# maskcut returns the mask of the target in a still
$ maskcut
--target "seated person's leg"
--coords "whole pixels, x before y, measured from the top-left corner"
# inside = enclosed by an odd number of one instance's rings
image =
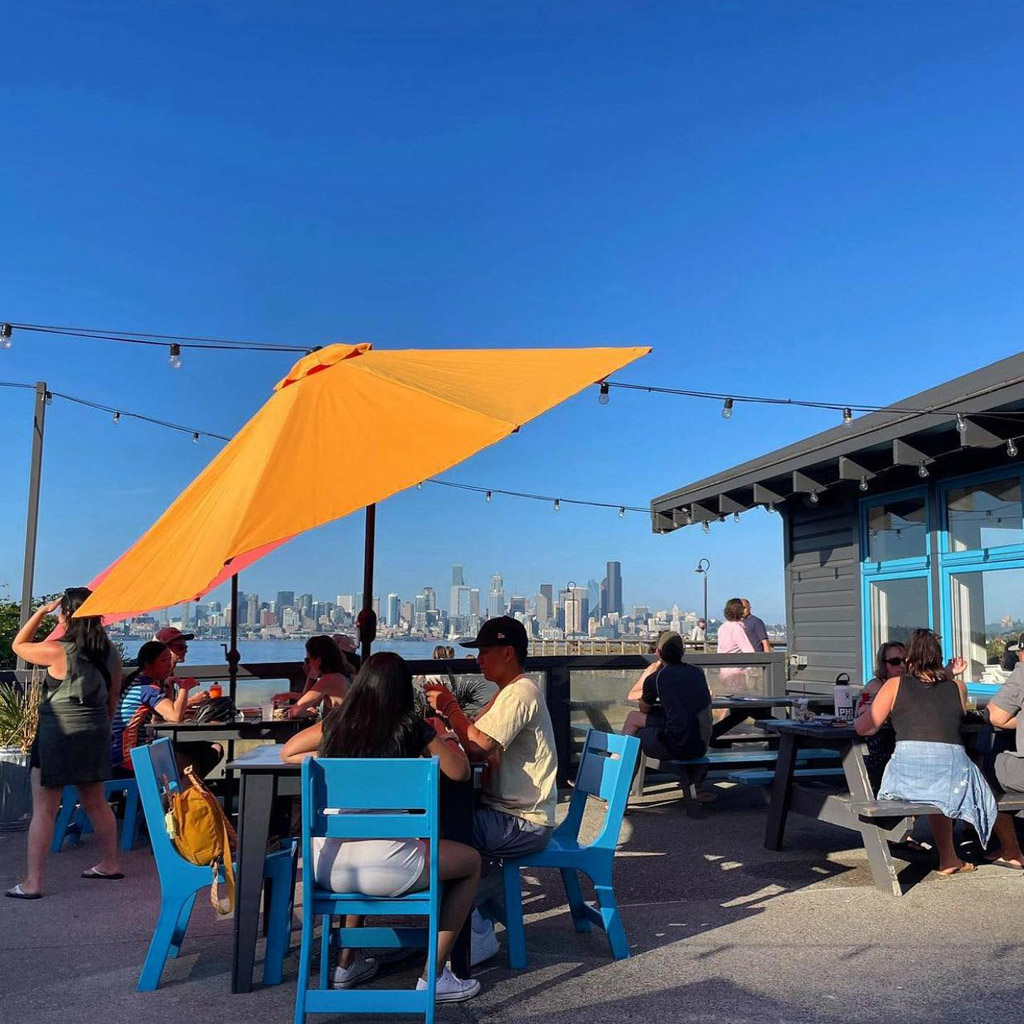
[[[624,722],[622,730],[622,735],[629,736],[636,736],[640,730],[647,725],[648,715],[637,710],[633,710],[628,713]]]

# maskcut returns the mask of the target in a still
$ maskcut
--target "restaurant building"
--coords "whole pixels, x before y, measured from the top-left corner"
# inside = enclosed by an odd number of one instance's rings
[[[653,530],[659,534],[713,522],[758,506],[779,513],[784,536],[785,588],[790,690],[825,693],[843,671],[855,682],[869,678],[875,649],[883,641],[904,640],[915,627],[928,626],[941,633],[946,656],[961,655],[969,662],[965,678],[982,692],[996,688],[1008,674],[999,666],[1004,645],[1024,630],[1024,523],[1022,517],[1024,426],[1024,352],[908,398],[824,432],[651,500]]]

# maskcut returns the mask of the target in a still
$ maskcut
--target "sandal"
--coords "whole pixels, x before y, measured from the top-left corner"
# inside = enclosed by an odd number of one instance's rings
[[[94,867],[82,873],[80,877],[84,879],[120,880],[124,879],[124,874],[120,872],[108,873],[103,872]]]
[[[1005,858],[1000,854],[994,855],[986,854],[985,857],[986,862],[993,865],[1016,870],[1024,870],[1024,862],[1015,859]]]
[[[5,892],[5,897],[22,900],[37,900],[42,898],[43,893],[31,893],[23,891],[19,882],[12,888]]]
[[[976,871],[976,865],[970,862],[963,862],[960,866],[950,869],[940,869],[936,871],[940,878],[947,879],[952,878],[954,875],[962,873],[970,873]]]

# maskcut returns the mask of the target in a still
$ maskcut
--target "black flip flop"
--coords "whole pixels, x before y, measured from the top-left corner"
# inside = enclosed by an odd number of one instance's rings
[[[27,893],[22,891],[20,883],[5,892],[5,897],[22,900],[37,900],[42,898],[42,893]]]
[[[110,873],[104,873],[93,868],[81,873],[80,877],[84,879],[117,880],[121,880],[125,878],[124,874],[120,872]]]

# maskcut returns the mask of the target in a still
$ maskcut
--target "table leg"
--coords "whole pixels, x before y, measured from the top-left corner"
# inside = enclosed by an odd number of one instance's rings
[[[458,783],[443,778],[441,787],[440,800],[442,834],[445,839],[461,842],[471,846],[473,837],[474,790],[472,782]],[[472,977],[470,961],[471,914],[457,936],[453,945],[451,956],[452,971],[457,977],[468,979]]]
[[[767,849],[779,851],[782,847],[783,837],[791,798],[797,749],[796,738],[792,733],[784,733],[781,739],[771,791],[771,799],[767,817],[765,840],[764,844]]]
[[[276,781],[271,774],[242,772],[241,776],[236,878],[236,901],[232,974],[232,993],[247,993],[251,991],[257,938],[260,920],[259,910],[270,818]]]
[[[859,830],[868,859],[875,888],[896,896],[902,896],[902,889],[889,845],[887,830],[870,821],[864,821],[854,818],[854,826]],[[864,745],[852,743],[842,749],[842,762],[852,804],[874,801],[875,797],[864,758]]]
[[[752,716],[752,712],[746,709],[742,710],[730,709],[724,717],[719,721],[713,724],[712,731],[712,741],[710,745],[713,747],[720,746],[715,741],[719,740],[724,734],[730,731],[748,718]]]

